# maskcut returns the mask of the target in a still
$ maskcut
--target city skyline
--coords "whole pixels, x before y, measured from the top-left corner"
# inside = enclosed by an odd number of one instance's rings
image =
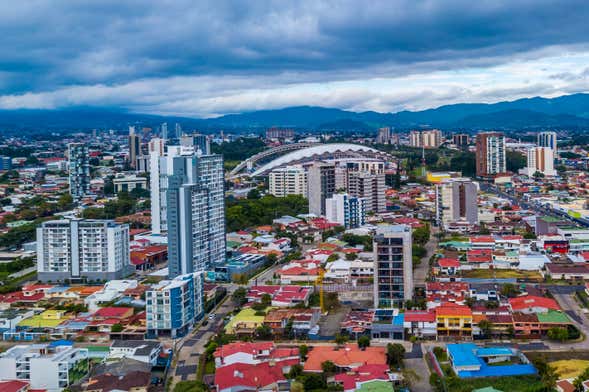
[[[497,3],[474,4],[458,1],[440,3],[399,1],[376,3],[372,5],[319,2],[288,4],[271,2],[245,3],[132,3],[103,2],[92,4],[38,2],[14,5],[0,16],[5,45],[0,61],[5,65],[0,76],[0,109],[46,109],[84,106],[122,108],[135,112],[196,117],[213,117],[223,114],[300,105],[319,105],[357,111],[370,110],[385,112],[422,109],[460,102],[493,102],[537,95],[549,97],[589,90],[587,36],[584,31],[589,9],[582,1]]]

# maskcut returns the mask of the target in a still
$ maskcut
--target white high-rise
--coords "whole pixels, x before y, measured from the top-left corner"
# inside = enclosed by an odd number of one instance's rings
[[[346,229],[355,228],[365,225],[366,221],[366,200],[363,198],[355,197],[351,196],[346,193],[338,193],[340,194],[335,194],[330,198],[326,199],[326,218],[331,222],[338,223],[345,227]]]
[[[168,260],[169,276],[173,277],[194,272],[207,271],[225,262],[226,245],[225,240],[225,222],[224,177],[223,159],[221,155],[206,155],[192,154],[167,157],[166,168],[167,175],[165,192],[168,242]]]
[[[282,197],[290,195],[299,195],[307,197],[307,190],[308,186],[307,181],[307,173],[302,166],[298,165],[296,166],[289,166],[272,170],[269,174],[269,193],[277,197]]]
[[[64,219],[44,222],[37,230],[37,271],[38,279],[42,281],[87,280],[106,280],[119,279],[127,275],[131,270],[129,251],[129,227],[125,224],[119,224],[109,220]]]
[[[534,176],[535,173],[538,172],[546,176],[555,176],[556,172],[554,168],[554,152],[556,151],[549,147],[532,147],[527,152],[527,167],[520,170],[520,173],[524,174],[530,177]]]
[[[555,156],[556,155],[557,149],[557,136],[556,132],[550,131],[544,131],[546,132],[542,132],[538,133],[537,139],[537,143],[539,147],[546,147],[551,148],[554,152]]]

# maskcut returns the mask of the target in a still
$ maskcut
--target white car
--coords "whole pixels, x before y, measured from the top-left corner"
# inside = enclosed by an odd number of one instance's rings
[[[215,319],[216,315],[212,313],[208,315],[208,319],[212,321],[213,320]]]

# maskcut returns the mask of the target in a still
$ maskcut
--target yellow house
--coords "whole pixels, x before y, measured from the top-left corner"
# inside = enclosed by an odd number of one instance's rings
[[[41,313],[30,318],[23,320],[17,325],[21,327],[42,328],[52,328],[57,326],[70,318],[66,316],[66,312],[63,310],[46,310]]]
[[[257,317],[255,309],[247,308],[241,311],[231,319],[231,321],[226,325],[225,330],[227,334],[253,334],[259,326],[263,325],[265,317],[264,315],[258,316]],[[266,309],[270,311],[270,308]]]
[[[435,309],[436,314],[437,330],[438,339],[450,338],[457,339],[455,338],[470,340],[472,339],[472,328],[473,318],[471,309],[467,306],[449,303],[445,303]]]

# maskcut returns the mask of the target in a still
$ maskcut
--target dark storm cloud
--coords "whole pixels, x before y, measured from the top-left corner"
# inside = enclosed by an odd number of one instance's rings
[[[13,76],[2,78],[4,93],[44,90],[70,84],[123,83],[143,78],[189,75],[254,75],[290,72],[295,82],[315,73],[337,79],[338,73],[370,71],[400,73],[407,72],[414,63],[422,69],[451,69],[463,64],[496,63],[512,56],[554,45],[581,45],[588,41],[589,6],[586,1],[410,1],[347,2],[309,2],[261,1],[246,2],[164,1],[153,2],[135,1],[33,1],[15,2],[0,11],[0,33],[3,38],[0,54],[0,71]]]

